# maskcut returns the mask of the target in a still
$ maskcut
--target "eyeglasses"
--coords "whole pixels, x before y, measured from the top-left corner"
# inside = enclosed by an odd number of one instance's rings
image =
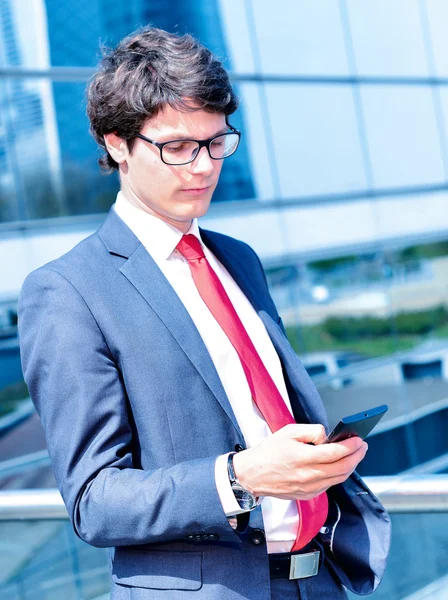
[[[161,143],[156,142],[141,134],[136,134],[136,137],[145,141],[159,148],[161,160],[167,165],[176,166],[184,165],[193,162],[199,153],[202,147],[206,147],[211,159],[216,160],[222,160],[234,154],[238,147],[240,139],[241,133],[229,125],[230,131],[206,140],[173,140]]]

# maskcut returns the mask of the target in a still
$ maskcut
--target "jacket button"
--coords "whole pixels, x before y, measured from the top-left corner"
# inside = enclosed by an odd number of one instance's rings
[[[240,444],[236,444],[234,449],[235,449],[236,452],[239,452],[244,450],[244,447]]]
[[[210,534],[209,537],[210,540],[218,540],[219,538],[220,537],[216,534]]]
[[[263,530],[257,529],[253,529],[253,530],[251,534],[251,540],[253,544],[258,545],[262,544],[265,540],[265,534]]]

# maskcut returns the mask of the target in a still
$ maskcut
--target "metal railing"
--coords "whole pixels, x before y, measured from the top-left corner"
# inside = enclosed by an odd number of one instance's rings
[[[448,475],[414,476],[365,477],[365,481],[374,494],[379,498],[389,512],[394,513],[433,513],[448,512]],[[0,521],[21,520],[49,520],[68,519],[68,515],[59,492],[55,489],[46,490],[24,490],[0,491]]]

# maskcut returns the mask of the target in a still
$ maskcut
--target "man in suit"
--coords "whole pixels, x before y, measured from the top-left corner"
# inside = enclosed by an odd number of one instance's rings
[[[383,575],[389,543],[389,519],[383,507],[354,472],[368,446],[358,438],[324,445],[326,417],[319,395],[287,341],[281,321],[270,296],[260,261],[249,246],[230,237],[198,229],[197,219],[206,213],[225,158],[236,152],[240,135],[227,120],[238,105],[224,68],[210,52],[189,36],[180,37],[149,27],[126,38],[105,57],[89,88],[88,109],[93,135],[105,152],[101,164],[119,172],[121,191],[102,227],[67,254],[32,273],[24,283],[19,306],[19,326],[24,376],[44,427],[55,476],[77,535],[92,545],[110,548],[113,600],[187,599],[345,599],[345,587],[366,595],[375,589]]]

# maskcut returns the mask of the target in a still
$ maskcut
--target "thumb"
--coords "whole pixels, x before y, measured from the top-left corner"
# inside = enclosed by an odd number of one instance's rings
[[[303,443],[310,443],[315,445],[322,444],[326,438],[326,432],[324,426],[320,424],[290,424],[282,428],[279,432],[282,436],[290,439],[294,439]]]

